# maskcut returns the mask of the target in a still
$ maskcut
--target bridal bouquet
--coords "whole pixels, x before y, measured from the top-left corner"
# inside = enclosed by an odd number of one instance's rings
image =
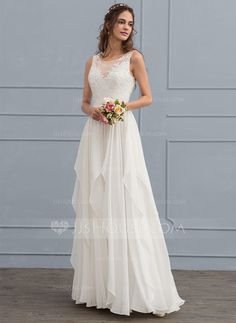
[[[124,102],[125,101],[120,101],[119,99],[115,99],[107,97],[105,97],[103,103],[100,108],[101,113],[100,117],[100,121],[106,124],[112,125],[116,123],[118,121],[124,121],[124,114],[126,110],[127,112],[127,108]]]

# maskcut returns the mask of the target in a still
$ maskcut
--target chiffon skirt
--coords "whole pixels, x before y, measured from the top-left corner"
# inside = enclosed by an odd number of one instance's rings
[[[121,121],[112,126],[104,124],[89,117],[83,129],[80,143],[74,167],[76,174],[72,203],[76,216],[72,250],[70,261],[74,270],[72,289],[72,298],[77,304],[86,303],[86,306],[95,306],[99,308],[107,308],[114,313],[129,316],[132,310],[145,313],[161,314],[178,311],[185,302],[178,294],[172,274],[168,253],[145,162],[139,130],[132,111],[127,111],[123,122]]]

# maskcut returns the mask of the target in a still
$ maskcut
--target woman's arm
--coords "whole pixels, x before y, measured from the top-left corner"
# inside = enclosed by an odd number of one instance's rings
[[[89,115],[91,115],[93,109],[92,108],[90,104],[91,98],[91,89],[88,80],[88,76],[92,63],[92,57],[93,59],[92,55],[87,61],[85,66],[84,77],[83,94],[82,105],[81,107],[83,112]]]
[[[128,111],[129,110],[136,109],[141,107],[150,105],[152,102],[152,96],[151,89],[149,83],[148,76],[144,60],[142,54],[135,50],[131,57],[131,61],[132,71],[137,82],[138,82],[141,93],[141,97],[137,100],[128,102],[126,103]]]

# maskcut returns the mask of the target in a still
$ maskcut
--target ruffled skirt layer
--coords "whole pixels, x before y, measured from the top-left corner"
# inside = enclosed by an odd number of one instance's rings
[[[185,302],[178,294],[171,270],[168,253],[145,162],[139,130],[132,111],[127,111],[125,120],[110,126],[89,118],[84,126],[74,168],[76,174],[76,178],[72,200],[72,204],[76,214],[72,252],[70,260],[74,271],[72,290],[72,298],[77,304],[86,303],[86,306],[95,306],[99,308],[109,308],[111,312],[123,315],[129,315],[133,310],[145,313],[161,314],[178,311]]]

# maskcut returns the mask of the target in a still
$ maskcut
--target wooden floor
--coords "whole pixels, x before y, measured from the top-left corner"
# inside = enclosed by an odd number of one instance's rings
[[[33,322],[53,322],[57,323],[62,322],[68,323],[73,322],[141,322],[147,322],[202,323],[236,323],[236,272],[212,271],[178,271],[172,270],[180,296],[186,300],[180,311],[174,312],[163,318],[159,318],[150,313],[146,314],[137,312],[133,312],[130,316],[119,315],[111,313],[108,309],[96,309],[96,307],[86,307],[85,304],[77,305],[71,298],[71,289],[73,273],[73,269],[24,269],[2,268],[0,271],[0,323],[11,323],[20,322],[24,323]]]

